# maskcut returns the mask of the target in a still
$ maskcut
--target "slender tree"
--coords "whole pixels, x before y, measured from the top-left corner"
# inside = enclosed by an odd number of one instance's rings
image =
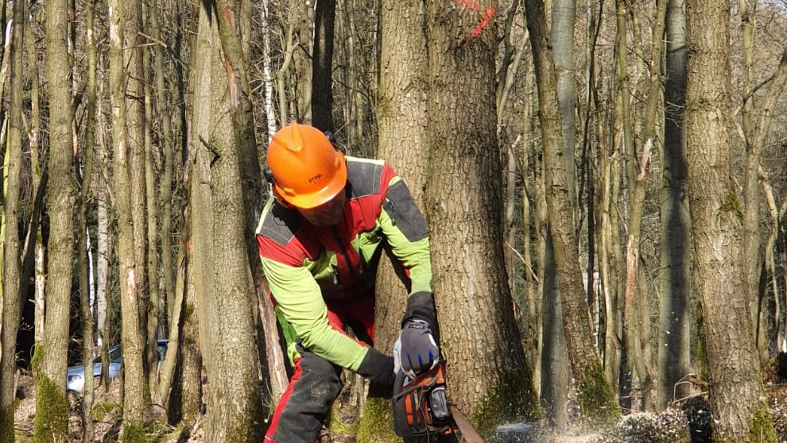
[[[92,190],[94,149],[95,141],[95,119],[97,102],[96,69],[96,45],[94,39],[95,0],[89,0],[86,6],[87,48],[88,54],[87,119],[85,133],[85,141],[82,151],[83,172],[82,179],[82,184],[79,196],[79,211],[77,217],[76,237],[80,302],[80,311],[83,325],[82,332],[83,341],[82,346],[82,363],[84,368],[92,368],[94,355],[94,317],[91,308],[91,292],[89,272],[92,272],[92,264],[90,263],[88,227],[88,204]],[[82,442],[87,443],[93,441],[93,419],[91,414],[94,397],[94,377],[88,375],[84,380],[84,394],[82,402],[82,423],[83,427]]]
[[[61,441],[67,434],[67,423],[68,411],[65,399],[65,382],[63,378],[67,365],[69,311],[73,272],[74,244],[74,222],[72,210],[75,200],[73,158],[72,119],[70,69],[66,46],[68,9],[68,1],[62,0],[48,3],[46,9],[46,70],[49,81],[48,93],[49,109],[50,158],[49,167],[52,185],[49,189],[47,206],[50,222],[47,265],[48,277],[45,294],[47,307],[45,317],[44,342],[37,347],[36,369],[37,387],[36,406],[37,410],[34,433],[37,441]]]
[[[562,130],[555,83],[554,64],[547,44],[548,36],[543,5],[539,0],[526,0],[527,25],[530,32],[538,90],[539,118],[541,125],[544,150],[544,168],[547,205],[549,214],[549,228],[552,233],[558,280],[561,290],[565,334],[571,362],[572,372],[578,388],[578,401],[583,412],[583,420],[592,425],[604,425],[615,421],[620,414],[610,383],[606,378],[600,361],[593,344],[587,307],[582,282],[571,214],[572,210],[568,196],[562,137]]]
[[[117,222],[117,244],[118,272],[120,284],[122,329],[121,338],[124,371],[123,396],[123,417],[122,442],[137,442],[146,441],[141,419],[145,410],[143,361],[144,351],[138,304],[138,287],[136,275],[139,270],[135,261],[129,169],[129,147],[127,143],[126,116],[126,89],[124,79],[125,2],[121,0],[111,0],[109,4],[110,38],[109,80],[112,122],[112,142],[114,150],[113,173],[113,193]]]
[[[687,0],[687,36],[688,48],[687,71],[694,75],[688,76],[686,114],[688,149],[688,184],[694,251],[694,280],[702,308],[703,320],[701,326],[705,340],[708,362],[711,411],[713,418],[714,441],[726,442],[777,441],[767,404],[760,400],[764,395],[757,354],[754,346],[749,304],[750,297],[742,277],[742,211],[733,180],[731,154],[730,100],[729,19],[729,3],[722,0]]]
[[[22,161],[22,51],[24,29],[24,2],[14,3],[13,15],[14,23],[10,50],[4,58],[11,61],[10,86],[9,128],[3,166],[3,205],[4,213],[1,225],[4,231],[3,248],[2,309],[2,353],[0,357],[0,430],[0,439],[3,443],[15,441],[14,430],[14,412],[16,360],[16,339],[21,312],[20,275],[21,269],[19,231],[19,207]]]
[[[666,66],[663,167],[660,200],[660,246],[661,267],[660,272],[661,295],[660,308],[659,367],[657,391],[657,408],[664,409],[670,402],[686,397],[689,385],[677,383],[690,372],[691,295],[690,251],[690,218],[686,188],[687,173],[685,111],[686,77],[686,27],[685,0],[669,0],[666,19]]]

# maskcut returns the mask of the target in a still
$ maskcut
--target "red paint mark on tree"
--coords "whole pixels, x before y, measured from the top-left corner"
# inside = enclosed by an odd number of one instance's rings
[[[487,9],[486,13],[481,21],[471,33],[471,38],[477,37],[483,30],[487,25],[490,19],[494,16],[495,12],[495,8],[494,7]]]
[[[478,24],[473,30],[470,34],[470,38],[474,38],[480,35],[488,24],[490,20],[494,16],[496,9],[492,7],[486,10],[481,20]],[[464,7],[476,12],[481,12],[482,6],[477,3],[473,0],[454,0],[458,3]]]

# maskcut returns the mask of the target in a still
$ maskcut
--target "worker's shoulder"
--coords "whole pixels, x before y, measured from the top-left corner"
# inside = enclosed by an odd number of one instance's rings
[[[305,221],[301,215],[295,210],[284,206],[274,201],[268,203],[263,211],[257,230],[257,234],[271,239],[280,245],[285,246],[296,234],[304,225]]]
[[[388,168],[384,160],[359,158],[350,156],[347,156],[348,181],[351,185],[352,197],[357,198],[380,193],[382,189],[384,172]]]

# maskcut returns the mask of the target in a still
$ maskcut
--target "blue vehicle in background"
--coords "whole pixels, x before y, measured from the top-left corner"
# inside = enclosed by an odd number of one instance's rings
[[[69,367],[67,368],[67,383],[66,385],[67,391],[82,392],[84,388],[84,384],[85,380],[84,375],[85,373],[83,364]],[[109,361],[108,376],[110,380],[120,376],[121,364],[121,349],[119,345],[113,347],[108,351],[109,357]],[[167,349],[168,339],[158,339],[158,349],[159,365],[162,365]],[[93,377],[100,377],[102,369],[101,357],[100,356],[93,359]]]

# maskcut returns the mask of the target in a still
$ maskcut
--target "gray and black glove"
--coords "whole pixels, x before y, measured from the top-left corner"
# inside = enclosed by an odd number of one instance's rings
[[[369,379],[371,384],[381,388],[392,388],[395,378],[394,365],[394,360],[393,358],[383,354],[374,348],[369,348],[367,353],[358,368],[357,373]]]
[[[394,363],[396,373],[400,370],[410,378],[414,378],[419,374],[433,369],[440,360],[439,339],[439,334],[433,296],[431,292],[419,292],[412,295],[408,298],[406,311],[402,321],[402,329],[394,347]]]

